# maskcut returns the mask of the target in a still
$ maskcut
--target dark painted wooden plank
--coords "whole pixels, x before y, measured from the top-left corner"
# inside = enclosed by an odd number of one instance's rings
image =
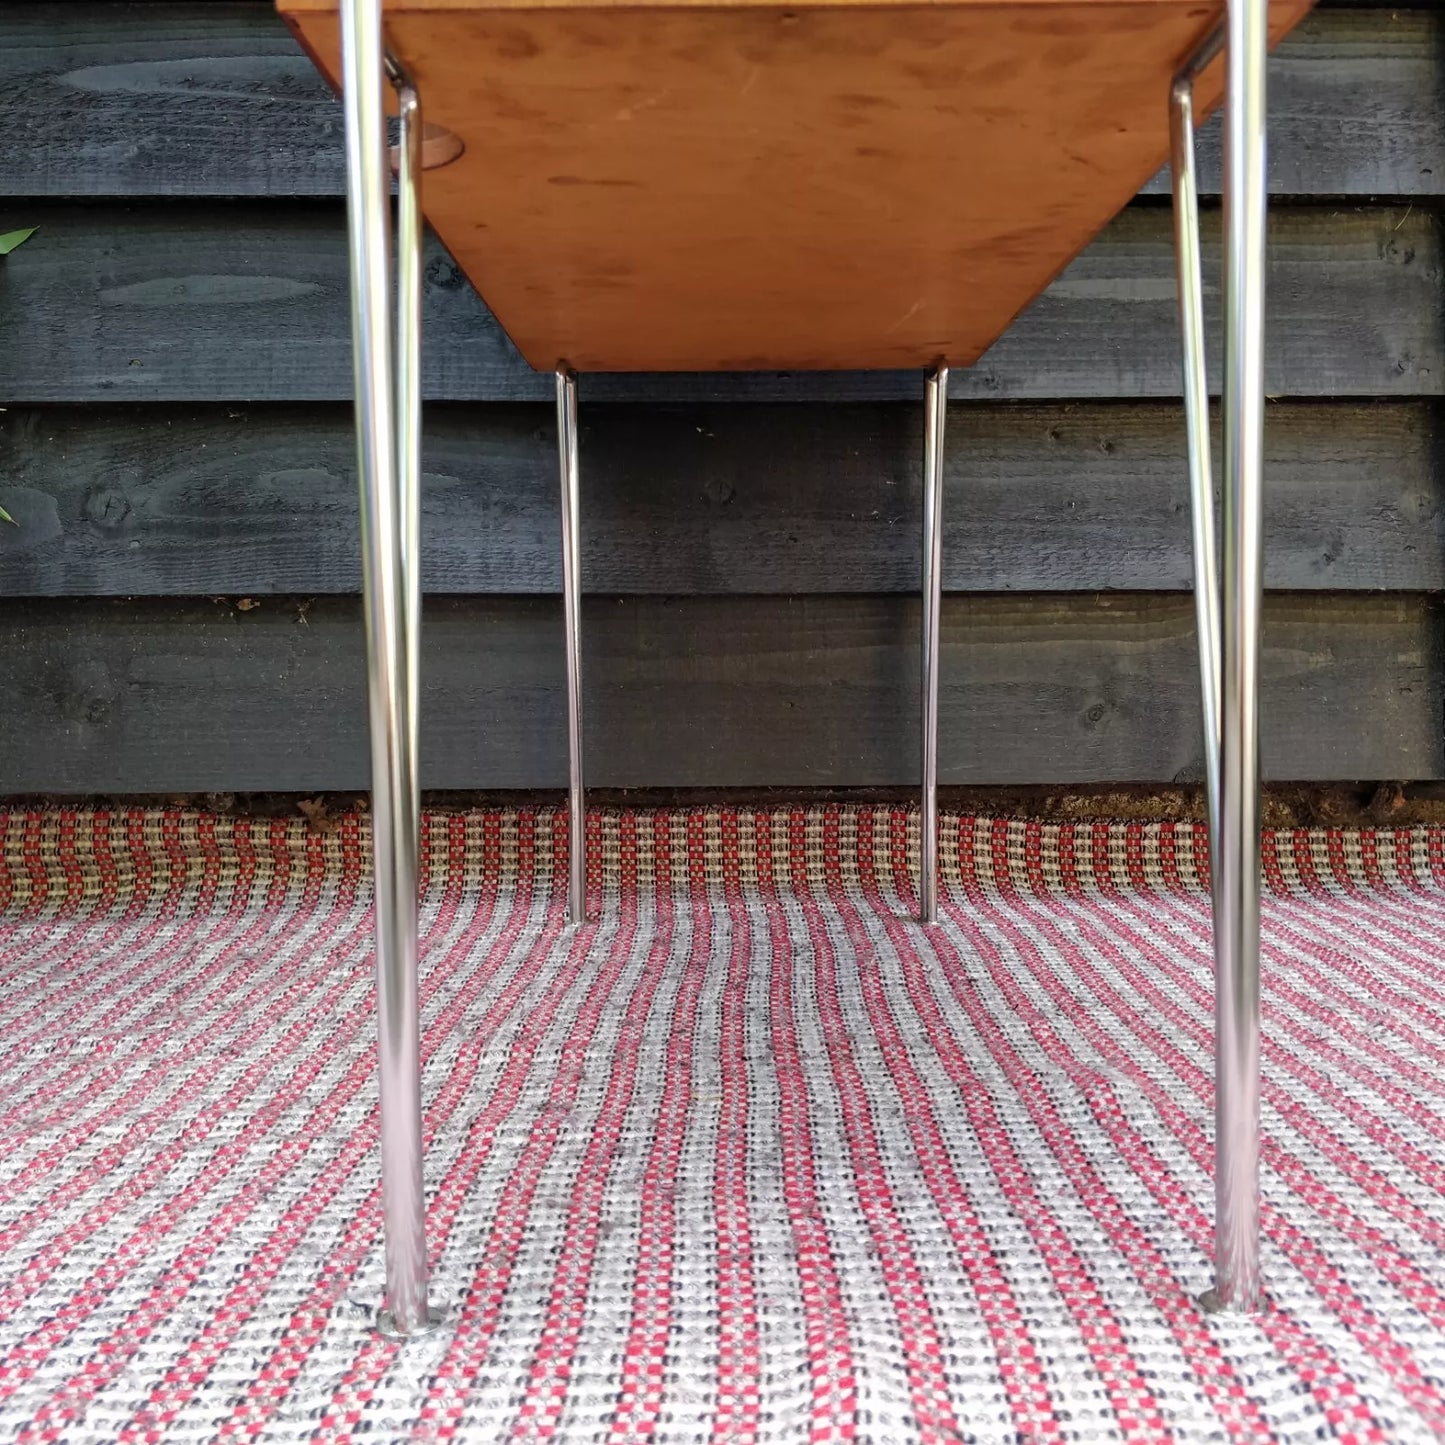
[[[7,144],[0,152],[0,196],[337,195],[343,190],[340,113],[336,102],[267,3],[177,3],[173,4],[11,3],[0,16],[0,90],[7,96]],[[1445,177],[1445,105],[1425,103],[1445,87],[1445,34],[1440,17],[1427,11],[1344,10],[1313,15],[1286,41],[1270,66],[1271,188],[1280,195],[1439,196]],[[1202,182],[1207,190],[1218,188],[1218,126],[1202,133]]]
[[[293,598],[238,612],[224,603],[4,602],[6,733],[0,756],[0,792],[116,792],[359,789],[366,783],[360,607],[352,600],[318,599],[303,611]],[[596,786],[910,786],[916,775],[917,605],[901,598],[599,599],[584,610],[588,779]],[[1185,596],[951,597],[943,616],[941,779],[948,784],[1161,781],[1198,778],[1201,754],[1191,607]],[[1444,777],[1440,604],[1417,596],[1277,595],[1266,600],[1264,763],[1270,777],[1299,780]],[[560,613],[554,600],[434,600],[424,626],[422,778],[427,788],[534,788],[560,785],[565,778]]]
[[[360,589],[351,410],[343,405],[275,406],[14,408],[0,416],[0,503],[18,524],[0,527],[0,594],[49,596],[351,593]],[[920,414],[912,405],[592,407],[583,410],[585,586],[600,594],[909,593],[919,586]],[[963,403],[951,408],[945,512],[945,587],[967,591],[1173,590],[1191,585],[1182,413],[1174,403],[1056,405]],[[1268,414],[1267,584],[1278,589],[1445,590],[1445,472],[1439,402],[1286,403]],[[537,594],[560,589],[553,413],[546,406],[436,406],[427,409],[423,583],[432,592]]]
[[[345,399],[350,393],[349,331],[342,209],[334,203],[186,203],[137,207],[37,204],[24,217],[41,231],[6,259],[0,278],[0,395],[8,401]],[[1438,395],[1445,375],[1439,218],[1419,208],[1280,208],[1272,220],[1268,384],[1273,395]],[[1124,212],[972,369],[955,375],[955,398],[1140,397],[1178,394],[1179,367],[1170,222],[1165,208],[1143,207]],[[434,399],[541,400],[553,384],[522,362],[453,264],[433,246],[426,267],[424,387]],[[922,381],[912,373],[751,374],[584,377],[584,403],[598,400],[893,399],[918,397]],[[1206,277],[1217,276],[1217,211],[1208,215]]]
[[[1434,196],[1445,187],[1445,17],[1436,10],[1391,7],[1315,11],[1281,45],[1269,64],[1269,187],[1274,195]],[[1199,131],[1200,184],[1207,194],[1217,194],[1221,179],[1221,126],[1217,117]],[[1144,194],[1169,195],[1170,183],[1167,169],[1146,186]]]
[[[0,17],[0,85],[6,95],[11,142],[0,165],[0,194],[16,196],[323,195],[344,193],[341,107],[268,3],[51,3],[9,3]]]

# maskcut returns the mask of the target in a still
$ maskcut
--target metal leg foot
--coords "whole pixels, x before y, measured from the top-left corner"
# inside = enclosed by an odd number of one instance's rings
[[[1210,813],[1216,968],[1216,1217],[1215,1284],[1201,1302],[1213,1311],[1253,1311],[1263,1301],[1259,1252],[1259,921],[1260,907],[1258,680],[1262,574],[1263,368],[1266,190],[1265,163],[1265,66],[1268,34],[1266,0],[1230,0],[1223,35],[1212,38],[1175,85],[1172,95],[1176,216],[1187,416]],[[1193,169],[1192,83],[1222,46],[1227,50],[1225,216],[1224,546],[1221,610],[1215,589],[1197,211]]]
[[[341,9],[353,341],[363,556],[363,587],[368,666],[374,851],[376,967],[387,1322],[390,1331],[404,1337],[430,1329],[423,1185],[417,985],[417,898],[419,807],[417,752],[419,597],[418,559],[419,401],[419,151],[421,127],[415,91],[401,77],[400,277],[397,350],[390,333],[389,186],[383,92],[383,49],[380,0],[347,0]]]
[[[574,925],[586,922],[586,841],[583,772],[583,729],[581,703],[580,613],[581,597],[580,564],[580,474],[578,448],[577,387],[575,374],[564,365],[556,371],[556,393],[561,511],[562,577],[568,708],[569,801],[569,852],[568,917]]]
[[[937,922],[938,825],[937,814],[938,689],[940,619],[943,476],[948,380],[948,367],[940,362],[925,383],[925,417],[922,563],[921,775],[919,921],[928,926]]]
[[[1202,1292],[1198,1299],[1198,1304],[1204,1313],[1214,1315],[1245,1315],[1257,1313],[1268,1308],[1269,1303],[1261,1285],[1252,1298],[1247,1300],[1237,1295],[1226,1298],[1216,1286]]]
[[[445,1312],[434,1307],[428,1307],[423,1319],[404,1330],[399,1327],[391,1310],[384,1308],[378,1311],[376,1324],[377,1332],[389,1339],[401,1340],[418,1338],[432,1333],[445,1323],[447,1317]]]

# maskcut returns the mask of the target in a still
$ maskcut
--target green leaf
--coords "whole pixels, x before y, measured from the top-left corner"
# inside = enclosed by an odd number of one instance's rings
[[[39,227],[29,227],[0,235],[0,256],[7,255],[29,239]]]
[[[0,507],[0,519],[9,524],[18,526],[11,515],[2,507]]]

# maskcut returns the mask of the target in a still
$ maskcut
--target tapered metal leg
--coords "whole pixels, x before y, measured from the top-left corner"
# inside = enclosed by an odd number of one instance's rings
[[[1218,833],[1220,721],[1220,608],[1212,474],[1198,193],[1194,149],[1193,84],[1198,71],[1214,59],[1223,40],[1222,26],[1186,73],[1177,78],[1170,93],[1174,224],[1183,358],[1185,410],[1193,548],[1193,571],[1205,752],[1206,791],[1211,847]],[[1211,878],[1217,878],[1217,867],[1211,867]]]
[[[1216,1210],[1215,1283],[1203,1301],[1212,1310],[1251,1310],[1260,1304],[1259,1220],[1260,912],[1258,682],[1262,576],[1263,370],[1266,192],[1265,68],[1267,52],[1267,0],[1229,0],[1224,41],[1227,53],[1225,215],[1224,525],[1222,622],[1211,592],[1214,568],[1197,220],[1192,151],[1192,80],[1220,48],[1213,39],[1173,89],[1176,220],[1185,357],[1185,383],[1209,787],[1216,965]]]
[[[938,823],[937,818],[938,682],[940,645],[943,470],[949,368],[940,362],[926,380],[925,391],[922,570],[921,747],[922,782],[920,829],[920,919],[926,926],[937,922]]]
[[[1260,887],[1258,693],[1260,617],[1262,602],[1262,510],[1266,211],[1266,114],[1267,0],[1230,0],[1228,8],[1225,207],[1225,335],[1222,710],[1218,852],[1220,885],[1216,949],[1216,1276],[1212,1302],[1221,1309],[1254,1309],[1261,1300],[1259,1248]]]
[[[387,55],[385,68],[398,97],[397,274],[395,356],[397,483],[401,502],[404,642],[408,744],[413,788],[419,778],[419,673],[421,597],[420,564],[421,394],[421,249],[422,239],[421,186],[423,126],[418,92],[397,60]]]
[[[396,366],[390,327],[389,182],[383,100],[383,49],[379,0],[346,0],[341,10],[353,339],[372,773],[376,962],[386,1301],[379,1323],[386,1332],[408,1337],[430,1329],[422,1173],[417,971],[418,784],[416,751],[418,598],[416,298],[419,215],[415,193],[420,126],[413,92],[403,107],[403,190],[401,239],[403,287],[398,313],[409,334],[401,340],[402,365]],[[400,390],[400,407],[394,407],[393,380]]]
[[[574,925],[586,921],[586,855],[585,800],[583,780],[580,631],[581,580],[580,575],[580,477],[578,441],[576,376],[564,365],[556,371],[556,393],[561,512],[562,576],[568,707],[569,802],[569,846],[568,917]]]

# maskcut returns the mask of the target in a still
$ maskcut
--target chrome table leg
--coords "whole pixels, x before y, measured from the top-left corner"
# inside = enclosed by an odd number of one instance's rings
[[[919,894],[921,923],[929,926],[937,922],[938,825],[937,814],[938,682],[940,644],[943,472],[948,381],[948,367],[940,362],[925,382],[925,412],[922,561],[921,753],[920,870]]]
[[[1193,86],[1199,73],[1218,56],[1225,36],[1221,25],[1187,69],[1175,81],[1171,91],[1171,166],[1173,181],[1173,212],[1184,372],[1184,398],[1189,475],[1195,611],[1198,643],[1205,750],[1206,793],[1211,849],[1218,832],[1220,692],[1220,610],[1211,453],[1199,209],[1194,144]],[[1218,870],[1211,864],[1211,878]]]
[[[353,345],[370,725],[375,896],[375,931],[386,1299],[378,1324],[384,1333],[405,1337],[425,1333],[436,1321],[429,1307],[422,1162],[417,967],[418,792],[417,727],[419,384],[419,113],[414,89],[402,86],[400,275],[397,353],[390,329],[389,178],[383,96],[383,49],[380,0],[345,0],[341,16]]]
[[[1216,1277],[1211,1303],[1225,1309],[1256,1309],[1261,1299],[1259,1252],[1260,887],[1258,693],[1260,616],[1262,600],[1262,508],[1266,214],[1266,112],[1267,0],[1230,0],[1228,11],[1225,210],[1226,227],[1223,583],[1218,932],[1216,940]]]
[[[586,922],[586,848],[580,641],[580,474],[578,448],[577,387],[575,374],[563,365],[556,371],[556,396],[561,512],[562,580],[568,709],[569,809],[569,848],[568,917],[573,925]]]
[[[1210,1310],[1251,1310],[1262,1303],[1259,1240],[1260,902],[1258,687],[1262,579],[1263,365],[1266,215],[1267,211],[1265,81],[1268,34],[1267,0],[1229,0],[1223,41],[1226,54],[1224,493],[1222,615],[1213,596],[1214,568],[1198,254],[1198,216],[1192,165],[1192,81],[1221,48],[1214,36],[1172,90],[1175,192],[1195,548],[1209,784],[1216,971],[1216,1213],[1215,1284],[1203,1300]]]

